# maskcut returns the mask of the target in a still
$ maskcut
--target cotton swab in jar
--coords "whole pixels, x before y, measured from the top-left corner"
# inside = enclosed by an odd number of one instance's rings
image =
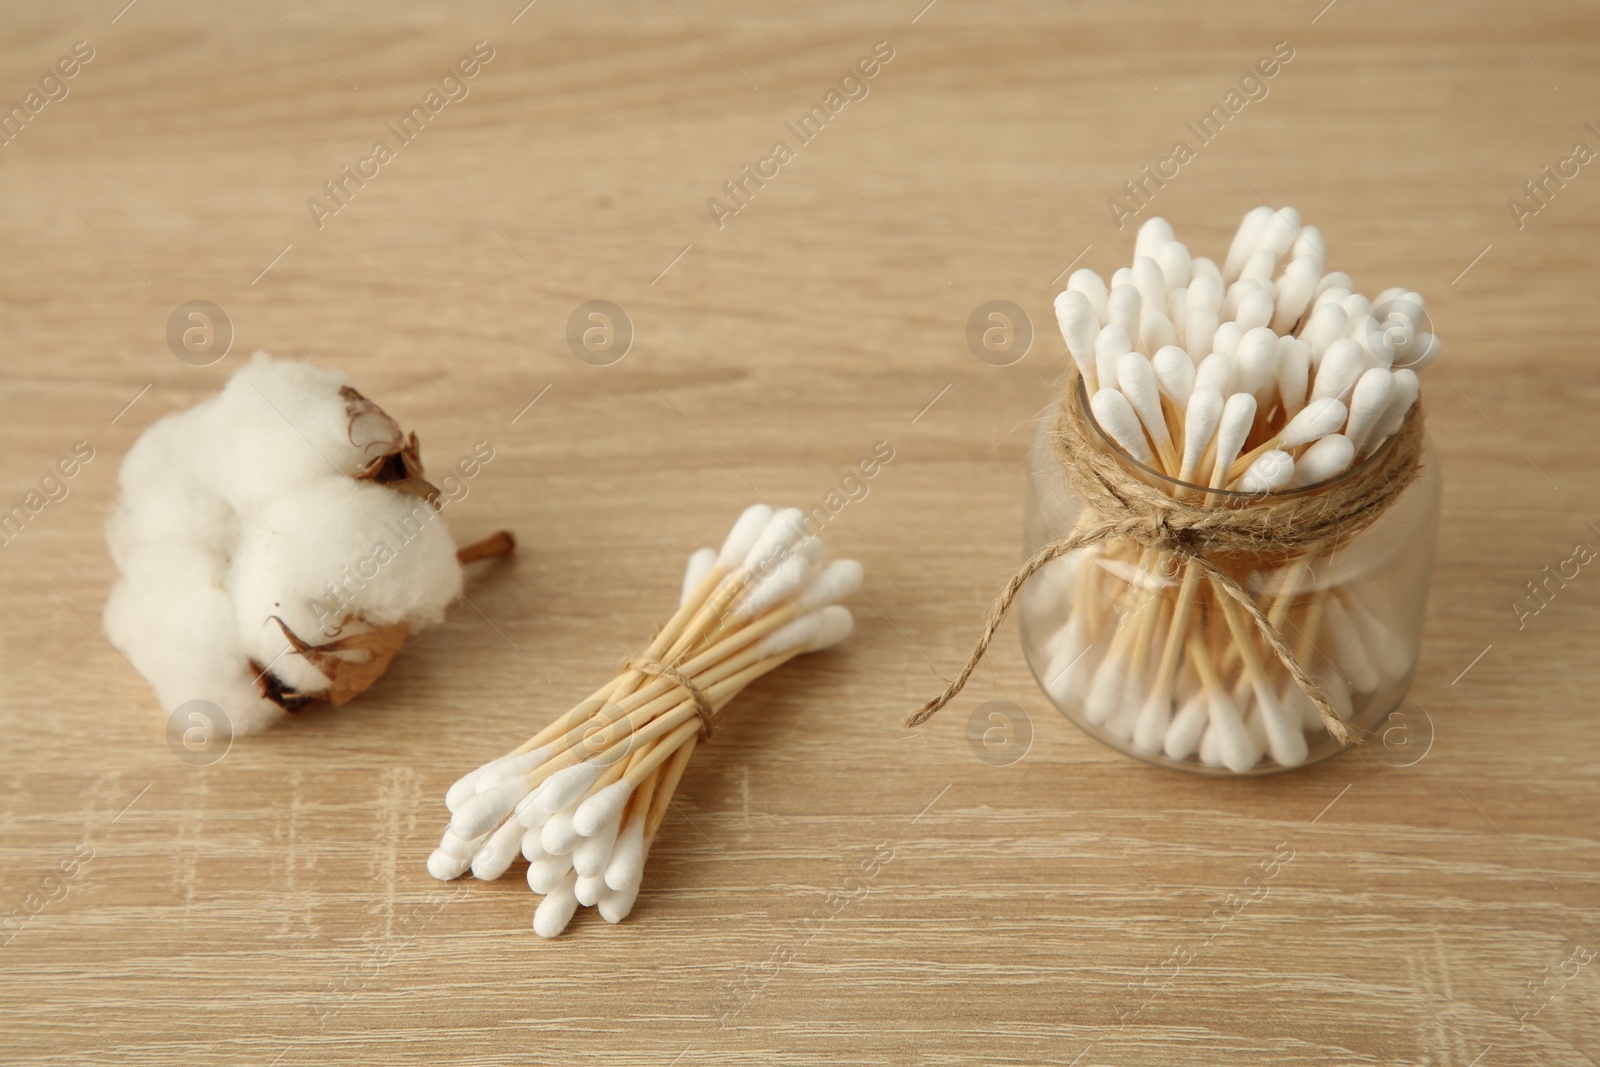
[[[427,863],[430,874],[445,881],[468,871],[485,881],[500,877],[519,856],[528,861],[527,883],[543,897],[532,924],[541,937],[559,934],[580,906],[597,906],[608,923],[622,920],[636,900],[645,856],[688,758],[710,719],[752,681],[800,654],[827,648],[848,636],[853,624],[849,611],[836,602],[858,587],[860,564],[843,559],[823,567],[821,542],[806,534],[803,512],[757,505],[743,512],[719,550],[701,549],[690,556],[677,609],[640,657],[628,661],[619,675],[517,748],[460,778],[446,793],[451,825]]]

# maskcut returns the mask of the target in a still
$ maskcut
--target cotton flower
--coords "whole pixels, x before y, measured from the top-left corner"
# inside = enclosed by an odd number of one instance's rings
[[[410,633],[440,621],[462,586],[455,542],[437,510],[438,493],[423,477],[418,442],[352,386],[344,373],[257,353],[217,395],[154,423],[131,448],[119,472],[119,499],[107,528],[108,545],[120,575],[104,610],[106,634],[153,686],[162,707],[170,711],[191,700],[208,700],[226,711],[234,734],[254,733],[318,699],[340,705],[375,682]]]

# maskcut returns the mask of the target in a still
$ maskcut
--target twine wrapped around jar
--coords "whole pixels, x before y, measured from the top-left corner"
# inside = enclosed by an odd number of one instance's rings
[[[1329,733],[1345,746],[1357,740],[1318,683],[1252,595],[1220,565],[1218,561],[1311,558],[1364,531],[1395,503],[1421,471],[1424,436],[1422,406],[1414,405],[1399,430],[1364,463],[1322,488],[1263,494],[1241,502],[1212,502],[1215,495],[1196,488],[1193,500],[1179,498],[1145,480],[1125,462],[1084,411],[1083,391],[1075,380],[1067,384],[1051,435],[1055,456],[1071,487],[1086,505],[1074,532],[1036,552],[1006,583],[989,609],[975,647],[960,674],[936,697],[904,721],[908,727],[923,724],[959,694],[983,658],[1012,605],[1029,579],[1053,561],[1099,543],[1121,539],[1155,553],[1175,557],[1185,571],[1194,568],[1244,611],[1295,682],[1317,708]]]

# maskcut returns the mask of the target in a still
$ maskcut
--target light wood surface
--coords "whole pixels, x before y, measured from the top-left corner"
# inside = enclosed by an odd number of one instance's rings
[[[0,101],[10,105],[81,39],[96,55],[0,154],[0,505],[9,509],[80,439],[95,457],[0,555],[0,912],[23,908],[57,864],[93,856],[0,945],[0,1060],[42,1064],[1291,1064],[1568,1065],[1600,1060],[1600,932],[1600,747],[1594,718],[1600,578],[1586,568],[1520,629],[1512,604],[1583,542],[1600,549],[1594,445],[1598,163],[1583,168],[1519,231],[1506,202],[1580,140],[1600,149],[1600,12],[1592,4],[1456,0],[1182,4],[910,2],[784,6],[691,0],[403,5],[99,0],[4,8]],[[1095,745],[1048,707],[1010,634],[967,694],[916,736],[897,725],[962,661],[986,601],[1018,561],[1029,423],[1067,364],[1049,305],[1069,262],[1109,271],[1131,253],[1105,202],[1182,137],[1198,150],[1152,205],[1213,256],[1251,205],[1293,203],[1330,236],[1334,261],[1371,294],[1398,283],[1424,291],[1447,354],[1423,384],[1445,482],[1443,530],[1413,715],[1434,736],[1264,781],[1222,782],[1155,771]],[[522,542],[516,561],[484,570],[446,624],[414,640],[379,685],[342,710],[311,712],[201,768],[175,759],[150,690],[95,630],[113,573],[100,535],[122,454],[152,420],[204,397],[255,348],[344,367],[445,466],[483,439],[497,452],[449,520],[462,541],[508,525]],[[689,769],[631,919],[611,928],[588,912],[557,942],[535,939],[523,879],[441,886],[424,873],[448,783],[599,684],[670,610],[683,560],[754,500],[815,505],[881,439],[895,457],[825,530],[831,548],[868,568],[857,634],[843,649],[792,664],[744,694]],[[495,58],[319,231],[306,204],[481,39]],[[855,100],[719,230],[705,201],[758,160],[880,40],[895,53]],[[237,333],[229,356],[203,369],[175,359],[164,333],[174,307],[199,298],[221,305]],[[967,349],[967,317],[992,298],[1025,307],[1038,334],[1024,360],[994,368]],[[637,339],[616,365],[587,366],[566,347],[568,315],[597,298],[626,308]],[[1209,145],[1184,131],[1281,40],[1295,56]],[[989,699],[1017,704],[1025,757],[993,766],[968,747],[967,719]],[[1241,906],[1252,870],[1292,851],[1263,894]]]

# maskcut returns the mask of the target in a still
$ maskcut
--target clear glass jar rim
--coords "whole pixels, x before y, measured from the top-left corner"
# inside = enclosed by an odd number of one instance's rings
[[[1252,493],[1239,490],[1215,489],[1180,480],[1141,462],[1130,455],[1099,423],[1092,413],[1085,380],[1078,374],[1074,387],[1077,391],[1081,410],[1088,424],[1117,458],[1161,484],[1203,492],[1222,499],[1242,502],[1268,499],[1281,500],[1333,487],[1361,473],[1380,460],[1393,446],[1399,435],[1397,431],[1359,462],[1334,477],[1307,486]]]

